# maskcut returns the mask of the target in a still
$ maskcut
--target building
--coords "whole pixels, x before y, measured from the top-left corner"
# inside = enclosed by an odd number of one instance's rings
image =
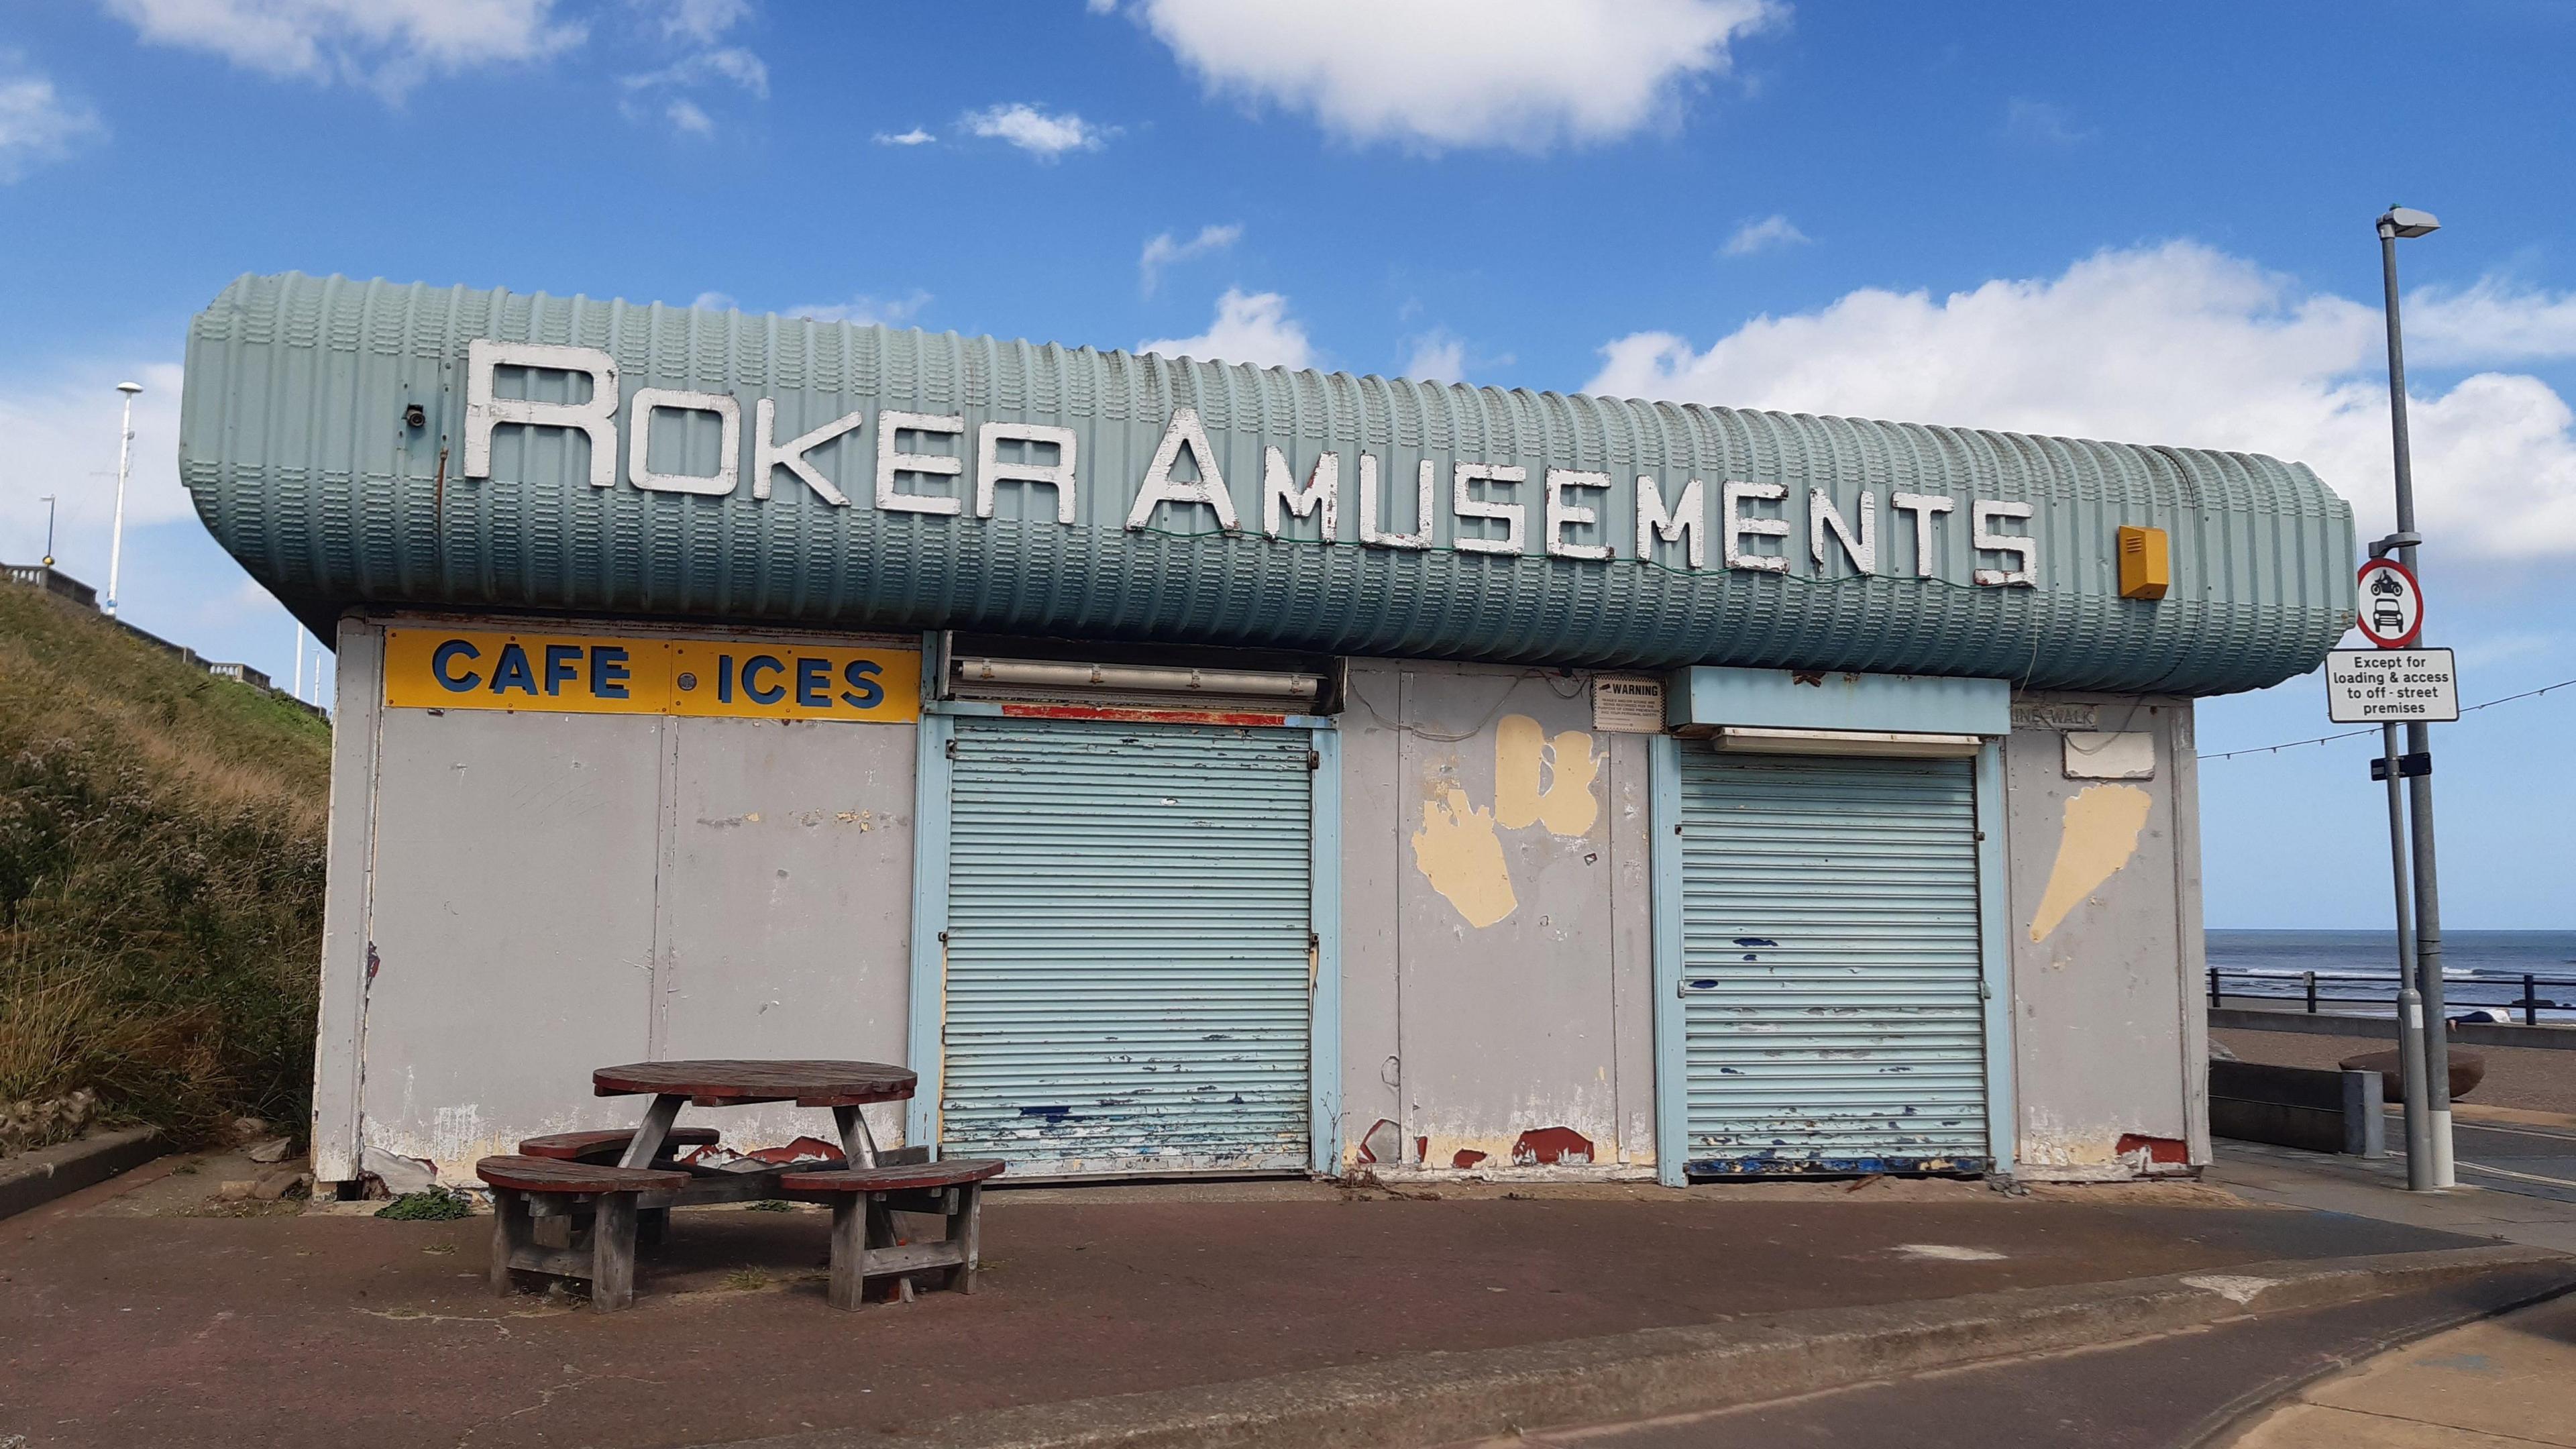
[[[2353,618],[2351,512],[2307,468],[2258,456],[1264,369],[732,313],[287,275],[238,280],[192,326],[179,460],[202,519],[242,564],[336,647],[339,691],[314,1145],[320,1177],[459,1175],[525,1133],[630,1121],[631,1105],[589,1099],[589,1068],[649,1056],[839,1056],[909,1062],[924,1088],[881,1132],[1012,1160],[1021,1176],[1258,1172],[1687,1176],[1891,1170],[2117,1178],[2206,1160],[2193,700],[2310,670]],[[731,1137],[781,1141],[804,1125],[787,1111],[720,1122]]]

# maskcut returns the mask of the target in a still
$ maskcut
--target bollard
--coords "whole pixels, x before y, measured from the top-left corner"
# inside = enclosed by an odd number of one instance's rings
[[[2523,977],[2523,1003],[2526,1025],[2537,1025],[2537,1004],[2535,980],[2533,973],[2525,973]]]
[[[2304,973],[2305,981],[2305,1002],[2307,1014],[2314,1015],[2318,1011],[2317,974],[2312,970]]]
[[[2344,1128],[2344,1153],[2368,1159],[2377,1159],[2386,1157],[2383,1073],[2375,1071],[2346,1070],[2341,1073]]]

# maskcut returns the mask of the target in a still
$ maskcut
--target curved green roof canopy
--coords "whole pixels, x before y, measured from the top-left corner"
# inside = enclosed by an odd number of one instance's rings
[[[2304,466],[2252,455],[1258,368],[786,318],[286,274],[241,277],[193,321],[179,460],[202,520],[252,574],[318,627],[350,606],[419,606],[1230,644],[1369,655],[1648,668],[1719,664],[1989,677],[2039,687],[2205,694],[2263,686],[2315,667],[2353,616],[2351,511]],[[2132,523],[2169,531],[2172,584],[2161,600],[2119,598],[2115,531]]]

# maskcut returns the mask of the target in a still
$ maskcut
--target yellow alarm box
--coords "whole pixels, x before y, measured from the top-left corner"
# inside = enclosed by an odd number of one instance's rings
[[[2170,585],[2170,555],[2168,534],[2161,528],[2139,526],[2121,526],[2116,530],[2120,596],[2129,599],[2158,599],[2164,597]]]

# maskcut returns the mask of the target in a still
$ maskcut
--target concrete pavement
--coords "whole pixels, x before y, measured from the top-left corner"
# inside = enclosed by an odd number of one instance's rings
[[[2226,1443],[2233,1449],[2495,1449],[2531,1445],[2576,1446],[2576,1297],[2562,1297],[2512,1314],[2455,1329],[2381,1355],[2346,1372],[2313,1382]]]

